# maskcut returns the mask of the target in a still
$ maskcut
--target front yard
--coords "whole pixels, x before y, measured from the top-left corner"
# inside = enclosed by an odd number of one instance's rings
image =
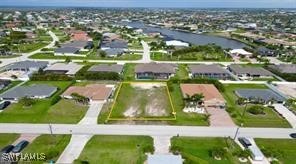
[[[279,116],[272,108],[266,107],[265,108],[264,113],[266,114],[260,115],[255,115],[248,112],[244,112],[246,106],[242,105],[238,105],[237,102],[238,97],[237,96],[234,92],[235,90],[240,89],[267,89],[268,87],[264,85],[250,84],[224,84],[225,90],[223,93],[224,98],[227,102],[227,110],[235,123],[240,126],[242,122],[244,127],[282,127],[286,128],[291,127],[287,121]],[[252,104],[248,104],[246,109],[248,109],[253,106]]]
[[[39,156],[42,152],[45,156],[46,157],[44,161],[34,161],[34,163],[39,163],[41,164],[47,162],[47,163],[51,161],[56,161],[62,153],[70,141],[71,136],[69,135],[42,135],[38,137],[24,149],[22,153],[35,154],[39,154]]]
[[[185,163],[195,163],[208,164],[215,163],[224,164],[235,163],[239,163],[238,157],[235,156],[234,153],[240,151],[240,149],[238,145],[231,139],[227,138],[208,138],[186,137],[173,137],[171,140],[171,151],[175,154],[181,154],[183,159],[185,159]],[[220,154],[220,156],[221,160],[216,159],[214,158],[215,154]]]
[[[279,163],[290,164],[294,164],[296,160],[296,155],[295,157],[296,152],[296,148],[295,150],[296,144],[296,140],[294,139],[261,139],[257,138],[259,139],[255,139],[256,143],[259,147],[266,157],[272,157],[277,159],[278,161],[279,159]]]
[[[74,162],[75,164],[86,163],[98,163],[98,160],[100,163],[133,164],[139,164],[144,162],[147,158],[146,153],[153,153],[154,149],[153,144],[153,138],[146,136],[94,136],[86,145],[83,151],[78,159]]]
[[[58,91],[51,97],[46,99],[37,100],[33,105],[29,107],[25,107],[20,103],[16,103],[12,104],[0,114],[0,122],[15,123],[77,123],[83,117],[87,107],[77,104],[73,101],[65,100],[61,100],[57,103],[53,103],[55,97],[60,95],[67,88],[73,83],[69,81],[29,81],[23,85],[41,84],[45,84],[58,87]]]
[[[19,136],[19,134],[0,134],[0,149],[1,149],[6,146],[12,144]]]

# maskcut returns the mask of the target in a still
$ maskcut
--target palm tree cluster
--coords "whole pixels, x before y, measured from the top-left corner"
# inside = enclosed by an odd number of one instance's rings
[[[72,93],[71,96],[74,101],[78,103],[84,104],[84,105],[89,103],[89,98],[86,97],[78,94],[79,93]]]
[[[186,107],[196,107],[201,105],[203,101],[204,97],[205,96],[201,93],[197,94],[195,94],[191,96],[187,94],[186,95],[186,96],[183,100],[185,101]]]

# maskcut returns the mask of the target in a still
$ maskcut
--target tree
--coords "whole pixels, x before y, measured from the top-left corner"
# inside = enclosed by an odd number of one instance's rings
[[[88,98],[78,94],[79,93],[72,93],[71,96],[73,99],[75,101],[79,103],[86,104],[88,104],[89,100]]]
[[[35,100],[26,96],[26,97],[21,98],[19,101],[19,103],[23,105],[24,107],[28,107],[33,105],[34,103],[35,105]]]
[[[71,58],[72,57],[67,56],[65,60],[66,63],[70,63],[72,61]]]

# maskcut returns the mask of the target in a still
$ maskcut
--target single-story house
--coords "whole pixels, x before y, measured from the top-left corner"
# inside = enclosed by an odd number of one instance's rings
[[[73,47],[81,49],[92,49],[94,46],[92,41],[74,41],[72,42],[66,43],[61,46],[64,47]]]
[[[114,72],[120,74],[124,73],[123,72],[124,65],[114,64],[98,64],[100,65],[95,65],[89,68],[88,71],[89,72]]]
[[[62,55],[67,56],[75,54],[78,54],[80,50],[80,48],[72,47],[59,47],[61,48],[57,48],[55,51],[55,55]]]
[[[222,80],[226,80],[231,79],[231,77],[229,73],[225,68],[224,70],[221,66],[214,64],[210,65],[206,65],[200,64],[198,65],[189,65],[189,74],[191,78],[195,78],[199,77],[204,78],[209,78]]]
[[[244,66],[240,65],[233,64],[228,66],[228,70],[237,76],[242,79],[256,78],[269,78],[273,77],[273,73],[263,68],[259,67]]]
[[[138,79],[168,79],[172,77],[176,74],[177,66],[178,65],[172,64],[168,64],[160,63],[162,64],[152,63],[146,63],[144,64],[137,64],[135,68],[135,78]]]
[[[75,41],[67,43],[66,43],[61,46],[61,47],[56,49],[55,51],[55,55],[62,56],[80,56],[84,57],[87,56],[83,54],[79,54],[80,51],[87,49],[92,49],[94,46],[92,41]]]
[[[72,86],[67,89],[62,95],[62,97],[70,99],[72,99],[72,98],[71,94],[76,93],[83,96],[87,97],[90,101],[107,101],[111,96],[115,88],[114,85],[96,84],[89,84],[91,85],[83,86]]]
[[[288,74],[296,74],[296,64],[282,64],[278,65],[269,65],[268,67],[272,69],[281,73]]]
[[[8,65],[4,67],[4,70],[7,71],[21,71],[25,72],[34,71],[38,71],[39,69],[43,69],[48,66],[49,63],[48,62],[40,61],[19,61],[21,62],[16,62]]]
[[[74,76],[83,66],[84,65],[80,65],[76,63],[72,63],[73,62],[69,63],[56,63],[44,69],[45,72],[47,73],[60,74],[64,74],[70,76]]]
[[[182,156],[181,155],[161,154],[153,155],[155,154],[151,155],[148,155],[148,157],[147,164],[182,164],[183,162]]]
[[[100,44],[102,45],[100,46],[102,50],[107,49],[114,49],[112,48],[119,49],[127,49],[128,47],[128,42],[124,40],[119,40],[120,39],[116,40],[108,41],[104,41]]]
[[[78,41],[87,41],[91,40],[91,39],[86,32],[82,31],[72,31],[71,36],[71,40]]]
[[[23,86],[19,86],[1,94],[0,95],[1,100],[4,100],[17,101],[21,98],[26,97],[37,99],[47,98],[54,94],[57,90],[57,87],[55,87],[47,85],[41,85],[37,84],[39,85]]]
[[[115,57],[119,55],[121,55],[125,53],[125,50],[124,49],[116,48],[111,48],[109,49],[104,49],[104,51],[105,51],[107,56],[110,57]]]
[[[235,91],[235,94],[239,97],[247,99],[250,101],[258,101],[262,102],[267,103],[271,101],[276,101],[274,102],[281,103],[283,102],[287,99],[281,95],[270,89],[239,89]]]
[[[276,52],[265,47],[259,47],[257,50],[257,51],[260,56],[276,56],[277,55]]]
[[[186,98],[188,96],[192,96],[196,94],[202,94],[204,97],[203,102],[205,107],[213,107],[224,108],[226,104],[226,101],[215,86],[212,84],[180,84],[180,87],[182,92],[183,98]]]
[[[246,56],[250,57],[252,54],[252,53],[245,51],[247,50],[241,49],[234,49],[230,51],[230,55],[237,56],[245,56],[246,58]]]

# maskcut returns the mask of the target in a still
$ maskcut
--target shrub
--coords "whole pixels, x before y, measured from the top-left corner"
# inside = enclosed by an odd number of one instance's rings
[[[54,105],[61,100],[61,97],[58,95],[54,96],[53,96],[51,100],[51,105]]]
[[[21,104],[25,107],[28,107],[34,105],[36,103],[34,99],[28,97],[24,97],[20,99],[19,102]]]
[[[264,114],[265,114],[264,110],[266,109],[262,106],[256,105],[255,106],[251,106],[251,107],[247,109],[248,112],[255,115]]]
[[[216,157],[220,158],[224,158],[226,154],[226,150],[222,147],[214,147],[211,151],[211,155],[214,159]]]

